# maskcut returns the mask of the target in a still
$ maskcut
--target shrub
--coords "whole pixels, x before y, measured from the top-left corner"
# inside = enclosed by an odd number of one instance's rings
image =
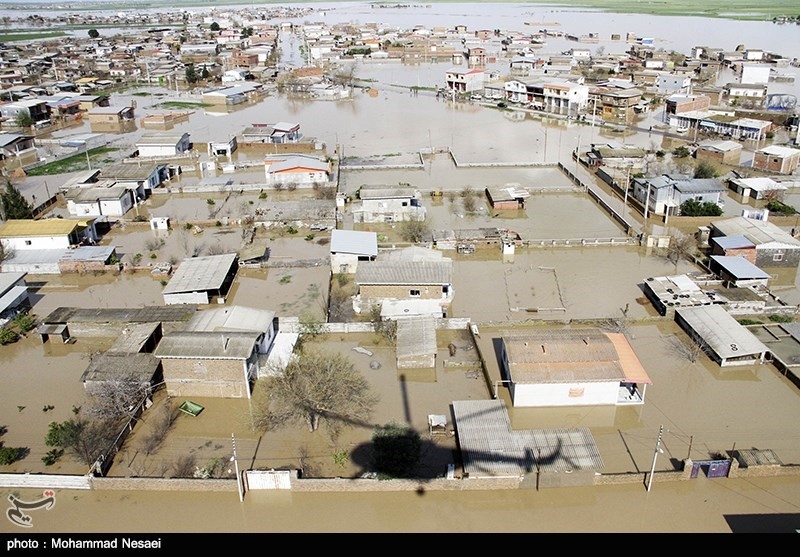
[[[208,198],[207,200],[207,204],[210,205],[215,205],[215,200]]]
[[[7,465],[11,464],[15,462],[23,457],[25,451],[23,448],[19,448],[0,446],[0,465]]]
[[[35,327],[35,319],[30,315],[21,313],[16,316],[13,320],[13,322],[19,330],[23,332],[27,332],[31,330]]]
[[[795,320],[790,316],[778,314],[774,314],[769,316],[769,320],[776,323],[787,323],[792,322]]]
[[[258,197],[261,200],[263,200],[267,198],[267,194],[265,192],[261,192]]]
[[[5,345],[10,344],[16,342],[19,338],[19,334],[11,328],[7,327],[3,327],[0,331],[0,345]]]
[[[50,466],[54,464],[62,457],[64,453],[64,449],[50,449],[46,454],[41,460],[46,466]]]

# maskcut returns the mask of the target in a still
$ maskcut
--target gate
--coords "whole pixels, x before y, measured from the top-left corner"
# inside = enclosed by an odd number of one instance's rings
[[[707,478],[727,477],[731,463],[731,459],[727,459],[723,460],[717,460],[697,461],[693,462],[692,472],[691,470],[690,478],[697,478],[700,470],[704,471]]]
[[[260,471],[249,470],[245,472],[246,485],[249,490],[260,490],[291,489],[291,472],[278,470]]]

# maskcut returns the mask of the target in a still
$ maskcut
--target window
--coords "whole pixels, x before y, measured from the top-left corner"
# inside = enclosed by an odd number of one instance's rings
[[[773,254],[773,260],[774,262],[778,262],[783,261],[784,255],[783,253],[777,253]]]
[[[420,295],[420,290],[416,289],[412,289],[411,291],[410,289],[409,295],[413,297],[419,297]]]

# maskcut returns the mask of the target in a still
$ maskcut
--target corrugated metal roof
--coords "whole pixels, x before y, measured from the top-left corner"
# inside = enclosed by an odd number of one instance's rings
[[[426,356],[432,354],[436,354],[437,350],[436,323],[434,318],[430,317],[403,317],[397,319],[397,332],[396,353],[397,359],[418,356]]]
[[[723,249],[755,248],[755,244],[742,235],[733,235],[731,236],[720,236],[711,238],[711,242],[716,244]]]
[[[522,334],[515,332],[504,334],[502,338],[508,358],[511,378],[515,383],[554,383],[628,381],[652,383],[623,333],[607,333],[597,329],[565,329],[538,331]]]
[[[116,247],[114,246],[80,246],[74,249],[67,250],[60,261],[91,261],[106,262],[114,254]]]
[[[589,429],[512,430],[505,405],[502,400],[470,400],[466,401],[453,401],[452,406],[465,473],[468,477],[507,476],[520,476],[537,470],[537,464],[542,471],[602,470],[603,463]]]
[[[452,259],[442,261],[366,261],[359,264],[356,271],[356,280],[357,284],[414,285],[443,285],[452,283]]]
[[[724,256],[712,255],[710,258],[717,263],[724,269],[738,279],[769,279],[773,277],[742,256]]]
[[[113,344],[107,351],[107,353],[121,353],[126,354],[139,353],[141,349],[153,335],[160,325],[160,322],[148,322],[146,323],[134,323],[127,326],[123,330],[115,340]]]
[[[767,243],[774,242],[779,242],[794,248],[800,247],[800,242],[796,239],[788,232],[770,222],[761,220],[751,219],[741,216],[740,216],[713,222],[712,226],[721,232],[726,236],[739,235],[743,235],[757,246]]]
[[[224,283],[226,278],[238,256],[234,253],[211,256],[184,259],[180,264],[162,293],[166,295],[176,293],[190,292],[219,289]]]
[[[92,358],[86,369],[81,376],[81,381],[115,381],[125,379],[139,381],[144,383],[152,380],[160,363],[159,359],[149,353],[126,354],[122,353],[102,353]]]
[[[0,293],[6,292],[27,275],[27,272],[0,272]]]
[[[680,316],[697,335],[717,354],[723,358],[731,358],[768,353],[769,349],[755,335],[742,325],[722,307],[718,305],[676,309],[676,316]]]
[[[187,332],[178,332],[165,335],[154,352],[155,356],[162,358],[197,358],[220,359],[247,359],[253,352],[259,333],[251,332],[217,332],[189,331]]]
[[[378,253],[377,236],[377,232],[347,230],[335,229],[331,231],[330,253],[343,253],[376,257]]]

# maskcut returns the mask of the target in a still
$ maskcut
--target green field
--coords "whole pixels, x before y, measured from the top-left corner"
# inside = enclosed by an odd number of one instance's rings
[[[769,2],[760,2],[756,0],[702,0],[698,1],[684,0],[580,0],[576,2],[552,0],[534,0],[519,3],[533,5],[562,6],[572,8],[583,7],[617,13],[633,13],[678,16],[697,16],[749,20],[770,20],[780,17],[787,17],[796,21],[800,19],[800,7],[796,0],[773,0]],[[102,10],[111,11],[122,11],[134,9],[155,9],[163,7],[165,3],[154,0],[139,0],[117,1],[112,0],[89,2],[73,5],[72,9],[76,11]],[[169,3],[170,8],[206,7],[210,8],[228,5],[248,5],[244,0],[174,0]],[[52,9],[52,4],[32,2],[25,5],[6,6],[8,8],[43,13]],[[373,4],[406,6],[417,6],[448,2],[450,0],[435,0],[428,2],[373,2]],[[253,7],[268,6],[272,5],[279,6],[284,3],[277,1],[249,3]],[[487,5],[496,2],[507,3],[506,0],[479,0]],[[316,2],[306,2],[300,0],[295,3],[312,5]],[[473,3],[460,0],[453,0],[454,3]]]

